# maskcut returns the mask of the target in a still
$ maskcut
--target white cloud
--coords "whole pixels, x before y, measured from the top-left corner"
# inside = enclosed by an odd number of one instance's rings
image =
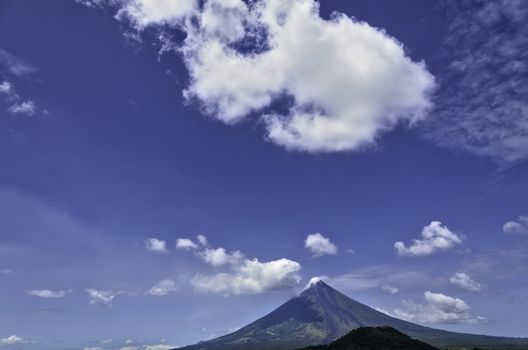
[[[23,100],[16,92],[12,83],[8,81],[4,81],[0,83],[0,94],[4,95],[7,102],[11,104],[11,106],[7,108],[7,111],[13,114],[22,114],[32,116],[37,112],[37,108],[35,102],[28,100]]]
[[[125,344],[134,344],[134,341],[130,339],[127,339],[125,342]]]
[[[99,347],[87,347],[83,348],[83,350],[104,350],[103,348]]]
[[[226,268],[227,272],[222,272],[210,275],[202,274],[197,274],[192,278],[191,283],[197,290],[223,294],[235,294],[258,293],[270,290],[283,289],[297,285],[300,281],[300,277],[299,273],[301,266],[296,262],[285,258],[267,262],[261,262],[257,259],[248,260],[242,252],[236,250],[228,253],[225,248],[219,247],[220,248],[209,247],[205,236],[198,236],[199,245],[188,239],[182,239],[184,240],[181,248],[189,250],[201,248],[201,250],[195,252],[195,256],[201,259],[206,263],[216,268]]]
[[[477,155],[490,157],[500,162],[513,162],[528,158],[528,102],[526,98],[528,94],[528,35],[528,6],[526,1],[518,0],[487,1],[478,0],[469,2],[457,1],[444,1],[449,16],[449,24],[444,45],[439,51],[444,53],[440,61],[446,63],[443,67],[439,65],[438,71],[444,82],[435,101],[436,108],[427,127],[428,137],[445,147],[462,149]]]
[[[233,124],[253,115],[265,126],[267,139],[288,149],[312,152],[332,152],[358,150],[375,143],[380,135],[391,130],[398,124],[412,124],[425,118],[431,106],[430,96],[435,86],[435,79],[427,70],[423,62],[414,62],[407,56],[403,45],[383,30],[342,14],[334,14],[330,20],[323,19],[319,13],[319,3],[314,0],[281,1],[277,0],[257,0],[249,3],[242,0],[206,0],[201,7],[197,1],[143,0],[122,0],[116,18],[127,21],[138,31],[151,27],[158,29],[163,50],[174,49],[182,54],[190,76],[190,83],[183,93],[188,100],[198,101],[205,113],[228,124]],[[170,41],[171,34],[167,27],[184,31],[187,37],[181,47]],[[273,103],[285,98],[291,101],[284,112],[279,114],[267,110]],[[244,51],[237,51],[235,43],[243,43]]]
[[[471,309],[462,299],[450,297],[441,293],[434,293],[427,290],[424,294],[426,304],[418,304],[411,301],[404,302],[404,309],[394,309],[393,316],[414,322],[433,324],[439,323],[443,324],[464,323],[481,323],[486,321],[486,318],[472,315],[470,311]]]
[[[179,346],[164,344],[159,344],[155,345],[144,345],[144,350],[168,350],[173,349],[178,347]]]
[[[101,340],[101,343],[104,344],[109,344],[113,342],[113,340],[111,339],[105,339]]]
[[[102,6],[108,0],[75,0],[76,3],[89,7],[94,8],[100,6]]]
[[[414,239],[409,247],[406,247],[403,242],[396,242],[394,245],[399,256],[423,256],[432,254],[440,250],[446,250],[451,248],[458,244],[462,244],[462,238],[455,233],[451,231],[439,221],[432,221],[429,225],[424,227],[421,233],[422,239]]]
[[[275,290],[289,288],[298,285],[301,279],[299,273],[301,269],[300,263],[284,258],[278,260],[266,262],[261,262],[257,259],[250,260],[246,258],[243,264],[235,268],[233,272],[229,273],[220,273],[208,276],[197,274],[191,281],[195,288],[201,291],[225,294],[235,294],[258,293],[270,290]]]
[[[523,215],[519,216],[517,221],[513,221],[513,220],[508,222],[503,225],[503,232],[507,234],[528,234],[528,216],[521,216]]]
[[[207,263],[213,266],[217,267],[225,265],[236,265],[241,263],[244,259],[244,255],[239,251],[234,251],[228,254],[224,248],[212,248],[210,249],[206,249],[198,253],[198,257],[199,256]]]
[[[42,290],[30,290],[26,291],[26,294],[37,297],[44,298],[61,298],[65,297],[67,293],[72,291],[65,291],[61,290],[57,291],[47,290],[49,289],[44,289]]]
[[[13,88],[11,83],[7,81],[2,81],[4,82],[0,83],[0,93],[4,94],[9,95],[13,92],[12,91]]]
[[[105,307],[109,307],[117,295],[121,293],[109,290],[99,290],[91,288],[90,289],[86,289],[87,294],[88,293],[91,305],[95,305]]]
[[[11,269],[7,269],[3,268],[5,269],[0,269],[0,274],[11,274],[14,272]]]
[[[189,250],[194,250],[200,248],[200,246],[204,247],[208,245],[208,243],[207,239],[204,235],[200,234],[198,234],[196,238],[197,239],[197,243],[192,240],[188,238],[178,238],[176,242],[176,248],[180,249]]]
[[[128,346],[124,347],[121,347],[120,350],[137,350],[137,347],[133,346]]]
[[[8,345],[25,344],[29,342],[20,337],[15,335],[11,335],[11,336],[4,338],[0,338],[0,346],[4,345]]]
[[[460,288],[474,292],[478,292],[482,290],[482,285],[473,279],[465,273],[461,272],[457,272],[449,279],[450,283],[454,284]]]
[[[186,238],[178,238],[176,242],[176,248],[181,249],[189,250],[198,248],[198,244],[197,244],[190,239]]]
[[[9,112],[15,114],[23,114],[31,116],[35,114],[37,109],[37,108],[34,102],[29,100],[27,101],[17,102],[15,103],[10,107],[8,109]]]
[[[172,292],[174,292],[178,290],[178,288],[177,283],[170,279],[165,279],[159,282],[146,292],[146,294],[154,296],[163,296]]]
[[[163,253],[167,252],[166,243],[166,241],[157,239],[155,238],[147,238],[145,242],[145,248],[150,251],[156,252]]]
[[[283,1],[262,0],[248,7],[243,1],[207,1],[215,11],[207,11],[207,5],[200,17],[200,27],[188,32],[191,36],[183,50],[187,66],[191,76],[191,84],[185,92],[186,97],[200,100],[208,114],[227,123],[233,123],[245,118],[249,113],[268,107],[280,96],[289,96],[293,102],[285,114],[262,113],[269,140],[288,149],[315,152],[328,152],[354,150],[373,144],[379,135],[391,129],[400,122],[412,123],[424,118],[430,106],[429,96],[435,82],[422,63],[414,63],[406,56],[402,45],[383,31],[343,15],[337,15],[331,20],[324,20],[319,15],[318,3],[312,0]],[[252,33],[267,33],[261,39],[259,50],[266,45],[267,49],[247,54],[236,51],[230,44]],[[209,27],[210,23],[224,23],[228,18],[231,26],[222,28],[240,28],[234,31],[219,30],[220,26]]]
[[[184,19],[192,15],[197,10],[198,0],[181,0],[177,1],[171,0],[130,0],[123,1],[124,5],[115,16],[120,19],[128,19],[137,30],[141,30],[149,26],[156,25],[164,25],[177,26],[181,24]]]
[[[381,286],[381,289],[386,292],[391,294],[395,294],[399,292],[400,290],[399,288],[389,285],[385,285]]]
[[[314,257],[320,257],[324,255],[330,255],[337,254],[338,249],[335,244],[330,241],[330,240],[319,233],[310,234],[306,237],[305,242],[305,248],[311,251]]]
[[[203,246],[207,246],[208,242],[206,237],[204,235],[200,234],[198,234],[197,237],[198,242]]]
[[[37,112],[37,108],[35,102],[30,100],[22,99],[20,95],[16,92],[12,83],[7,80],[0,81],[0,94],[5,96],[6,101],[10,102],[10,107],[6,110],[13,114],[22,114],[32,116]],[[28,64],[23,60],[19,58],[7,51],[0,49],[0,73],[2,73],[2,68],[12,75],[20,77],[26,76],[36,71],[36,69]]]

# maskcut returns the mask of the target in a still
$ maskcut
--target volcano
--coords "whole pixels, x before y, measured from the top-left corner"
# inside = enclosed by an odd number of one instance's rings
[[[351,331],[360,327],[374,327],[389,326],[413,338],[438,347],[455,346],[477,346],[481,347],[501,345],[511,345],[515,344],[517,349],[528,349],[528,339],[498,337],[450,332],[423,326],[392,317],[354,300],[334,289],[322,281],[313,282],[297,296],[291,299],[267,315],[244,327],[234,332],[215,339],[184,347],[178,349],[194,350],[290,350],[313,345],[328,344]]]

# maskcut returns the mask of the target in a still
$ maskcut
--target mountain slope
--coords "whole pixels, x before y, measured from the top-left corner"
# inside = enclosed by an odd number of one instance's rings
[[[436,346],[462,345],[477,346],[519,343],[528,345],[528,340],[456,333],[429,328],[389,316],[352,299],[332,288],[320,280],[269,314],[242,328],[237,331],[212,340],[185,347],[179,349],[192,350],[270,350],[293,349],[312,345],[327,344],[356,328],[363,327],[390,326],[414,338]]]
[[[360,327],[352,331],[328,345],[312,346],[299,350],[438,350],[438,349],[426,343],[413,339],[407,335],[400,332],[392,327],[385,326],[383,327]]]

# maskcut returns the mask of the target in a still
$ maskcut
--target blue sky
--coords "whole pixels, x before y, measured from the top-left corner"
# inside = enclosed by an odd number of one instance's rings
[[[0,346],[9,349],[163,349],[225,334],[265,314],[300,291],[312,276],[327,276],[328,283],[361,302],[415,322],[456,331],[528,337],[528,316],[518,311],[528,307],[528,173],[527,60],[528,47],[527,4],[522,1],[447,2],[441,6],[433,1],[377,1],[361,2],[294,0],[283,2],[260,0],[249,6],[241,1],[96,0],[43,2],[4,0],[0,4]]]

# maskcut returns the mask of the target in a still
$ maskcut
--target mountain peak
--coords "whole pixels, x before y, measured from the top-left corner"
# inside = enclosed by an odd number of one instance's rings
[[[323,281],[329,278],[326,276],[317,276],[312,278],[311,278],[308,284],[303,288],[302,292],[312,288],[325,287],[330,287]]]

